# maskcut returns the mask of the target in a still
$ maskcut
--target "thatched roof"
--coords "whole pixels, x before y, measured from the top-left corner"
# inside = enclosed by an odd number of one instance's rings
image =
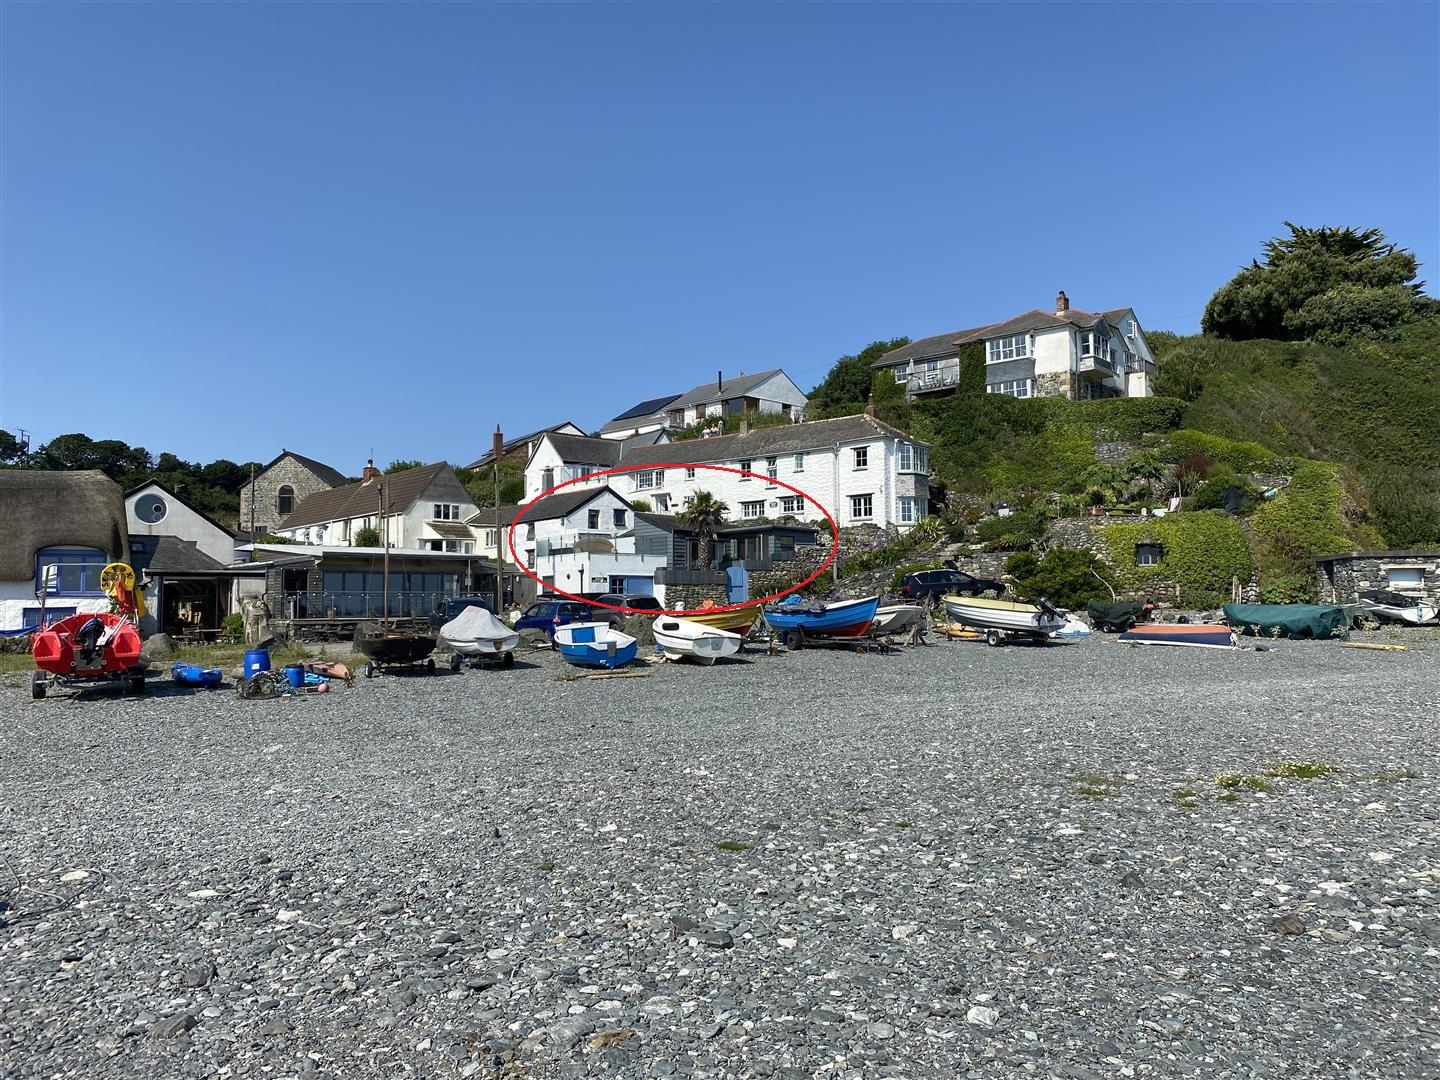
[[[26,581],[35,578],[35,554],[42,548],[60,546],[97,548],[105,551],[110,561],[127,561],[128,539],[123,494],[120,486],[99,471],[52,471],[9,469],[0,471],[0,581]]]

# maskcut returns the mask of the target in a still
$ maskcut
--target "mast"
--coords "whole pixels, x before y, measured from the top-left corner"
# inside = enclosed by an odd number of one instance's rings
[[[383,535],[382,592],[382,623],[388,622],[388,554],[389,550],[388,531],[388,525],[385,519],[384,481],[382,476],[379,482],[378,489],[378,515],[377,520]]]

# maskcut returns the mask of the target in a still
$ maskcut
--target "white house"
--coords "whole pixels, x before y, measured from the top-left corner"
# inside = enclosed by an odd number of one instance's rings
[[[76,613],[108,611],[111,603],[99,585],[101,572],[108,563],[127,561],[128,547],[125,507],[120,487],[99,471],[61,471],[0,469],[0,566],[0,631],[13,631],[42,624],[50,622]]]
[[[727,379],[719,372],[716,380],[693,388],[686,393],[655,398],[638,404],[610,421],[600,429],[599,436],[608,439],[623,439],[650,432],[686,427],[703,418],[756,413],[784,414],[797,421],[802,419],[808,398],[781,369],[772,369],[749,375],[743,374]]]
[[[548,433],[566,434],[580,436],[584,436],[585,432],[576,424],[566,421],[521,436],[503,440],[501,452],[502,461],[514,457],[522,461],[526,460],[533,452],[541,437]],[[494,455],[493,448],[466,466],[467,470],[477,470],[490,467]]]
[[[632,504],[610,487],[585,485],[566,490],[541,500],[526,510],[515,529],[514,546],[526,565],[547,584],[575,595],[613,592],[652,595],[656,570],[667,565],[667,554],[637,554],[634,540],[635,514]],[[508,521],[502,528],[501,544],[508,544]]]
[[[124,493],[131,554],[137,569],[142,569],[153,555],[161,538],[170,537],[193,547],[223,567],[235,562],[236,539],[233,533],[158,480],[152,479]]]
[[[539,440],[525,467],[525,500],[529,501],[568,481],[582,479],[619,465],[623,454],[637,447],[658,445],[670,441],[664,431],[656,430],[623,440],[571,435],[563,433],[547,433]],[[604,486],[608,479],[602,476],[593,481],[593,486]],[[577,484],[573,487],[589,486]]]
[[[789,516],[812,521],[822,517],[816,507],[773,481],[783,481],[803,491],[831,513],[840,527],[867,524],[904,529],[914,526],[928,514],[929,490],[927,445],[867,414],[764,428],[749,432],[626,449],[619,463],[624,466],[654,465],[650,468],[611,476],[611,484],[632,499],[645,498],[657,513],[681,514],[698,491],[707,491],[728,505],[733,522]],[[695,466],[714,465],[761,474],[750,478]]]
[[[1063,290],[1057,297],[1054,313],[1033,310],[1000,322],[922,339],[891,351],[873,363],[875,369],[892,371],[897,383],[905,385],[910,396],[954,391],[960,382],[960,351],[970,345],[983,344],[986,391],[1018,397],[1062,396],[1077,400],[1104,397],[1143,397],[1152,395],[1155,360],[1133,308],[1121,308],[1094,314],[1071,308]]]
[[[466,522],[478,509],[447,462],[440,462],[383,476],[371,461],[366,467],[361,481],[311,494],[274,528],[275,534],[302,544],[345,547],[352,545],[362,529],[375,529],[392,548],[409,548],[460,554],[474,554],[474,536]]]

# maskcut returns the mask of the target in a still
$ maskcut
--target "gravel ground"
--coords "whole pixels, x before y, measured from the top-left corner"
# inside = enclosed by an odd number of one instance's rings
[[[322,698],[243,702],[230,692],[29,701],[21,688],[0,689],[0,1076],[652,1076],[1419,1077],[1440,1075],[1440,638],[1417,635],[1409,653],[1357,652],[1329,643],[1279,643],[1265,653],[1126,648],[1106,639],[1046,648],[950,643],[883,657],[820,649],[705,668],[659,665],[644,678],[573,682],[547,653],[509,670],[384,677]],[[1338,767],[1326,775],[1265,777],[1268,768],[1304,761]]]

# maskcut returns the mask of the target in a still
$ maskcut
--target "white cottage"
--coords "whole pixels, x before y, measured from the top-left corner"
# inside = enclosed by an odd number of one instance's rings
[[[312,494],[275,528],[275,534],[301,544],[345,547],[353,545],[361,530],[374,529],[393,548],[408,548],[460,554],[474,554],[474,537],[466,522],[478,509],[457,478],[452,466],[444,461],[383,476],[370,461],[361,481]]]
[[[1054,312],[1033,310],[1000,322],[921,339],[887,353],[874,362],[874,369],[889,371],[911,397],[952,392],[959,386],[961,350],[975,344],[983,347],[986,392],[1018,397],[1061,396],[1073,399],[1108,397],[1144,397],[1152,395],[1155,360],[1133,308],[1115,309],[1096,314],[1071,308],[1065,292],[1058,293]]]
[[[665,553],[637,554],[634,533],[636,522],[633,505],[613,489],[603,486],[578,486],[541,500],[526,510],[517,524],[513,546],[526,565],[547,584],[574,595],[598,595],[609,592],[649,595],[654,592],[655,571],[668,563]],[[508,521],[502,528],[500,543],[508,544]]]
[[[682,394],[671,394],[642,402],[616,417],[603,426],[598,435],[607,439],[626,439],[651,432],[684,428],[702,419],[753,413],[782,414],[796,421],[802,420],[808,398],[780,368],[747,375],[742,374],[727,379],[718,371],[716,381],[699,385]]]

